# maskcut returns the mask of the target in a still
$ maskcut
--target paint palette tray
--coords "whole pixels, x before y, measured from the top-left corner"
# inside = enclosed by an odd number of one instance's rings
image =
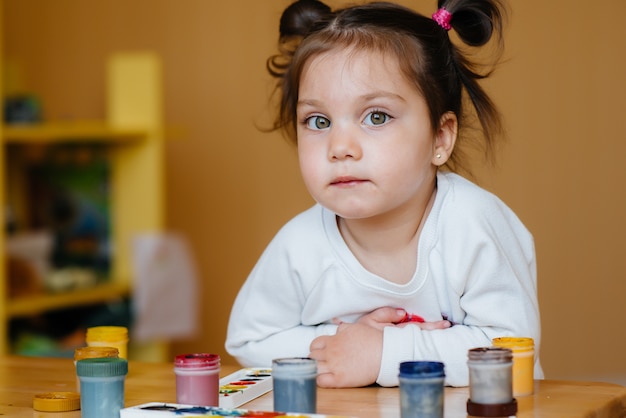
[[[270,368],[244,368],[219,380],[219,406],[222,408],[236,408],[268,392],[273,389],[272,372]]]
[[[214,407],[206,407],[178,404],[173,404],[152,402],[132,407],[128,407],[121,410],[120,414],[120,418],[151,418],[196,417],[212,416],[223,417],[255,417],[259,418],[264,417],[270,418],[277,417],[322,418],[330,418],[330,416],[317,414],[289,413],[262,411],[255,411],[240,409],[229,409]],[[350,418],[348,417],[332,416],[332,418]]]

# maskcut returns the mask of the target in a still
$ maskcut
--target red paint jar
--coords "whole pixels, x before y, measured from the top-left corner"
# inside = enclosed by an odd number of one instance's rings
[[[175,364],[174,371],[176,375],[176,389],[177,403],[198,406],[219,406],[219,384],[220,358],[218,354],[199,353],[194,354],[183,354],[175,357]]]

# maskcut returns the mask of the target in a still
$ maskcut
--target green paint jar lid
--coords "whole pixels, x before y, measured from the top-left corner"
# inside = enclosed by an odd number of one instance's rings
[[[76,372],[79,377],[105,377],[122,376],[128,374],[128,364],[127,360],[120,358],[87,358],[89,359],[78,360],[76,366]]]

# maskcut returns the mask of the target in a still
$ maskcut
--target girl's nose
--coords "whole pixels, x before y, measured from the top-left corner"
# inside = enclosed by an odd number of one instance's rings
[[[349,158],[359,160],[362,155],[362,150],[359,142],[357,133],[352,129],[333,125],[329,134],[329,144],[328,153],[329,160],[344,160]]]

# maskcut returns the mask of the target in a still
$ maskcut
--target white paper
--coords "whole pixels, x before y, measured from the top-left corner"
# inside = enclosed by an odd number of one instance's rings
[[[133,266],[134,270],[133,307],[135,317],[131,337],[137,341],[162,340],[170,340],[194,337],[199,330],[198,317],[198,282],[195,265],[186,240],[178,234],[169,233],[137,235],[133,243]]]

